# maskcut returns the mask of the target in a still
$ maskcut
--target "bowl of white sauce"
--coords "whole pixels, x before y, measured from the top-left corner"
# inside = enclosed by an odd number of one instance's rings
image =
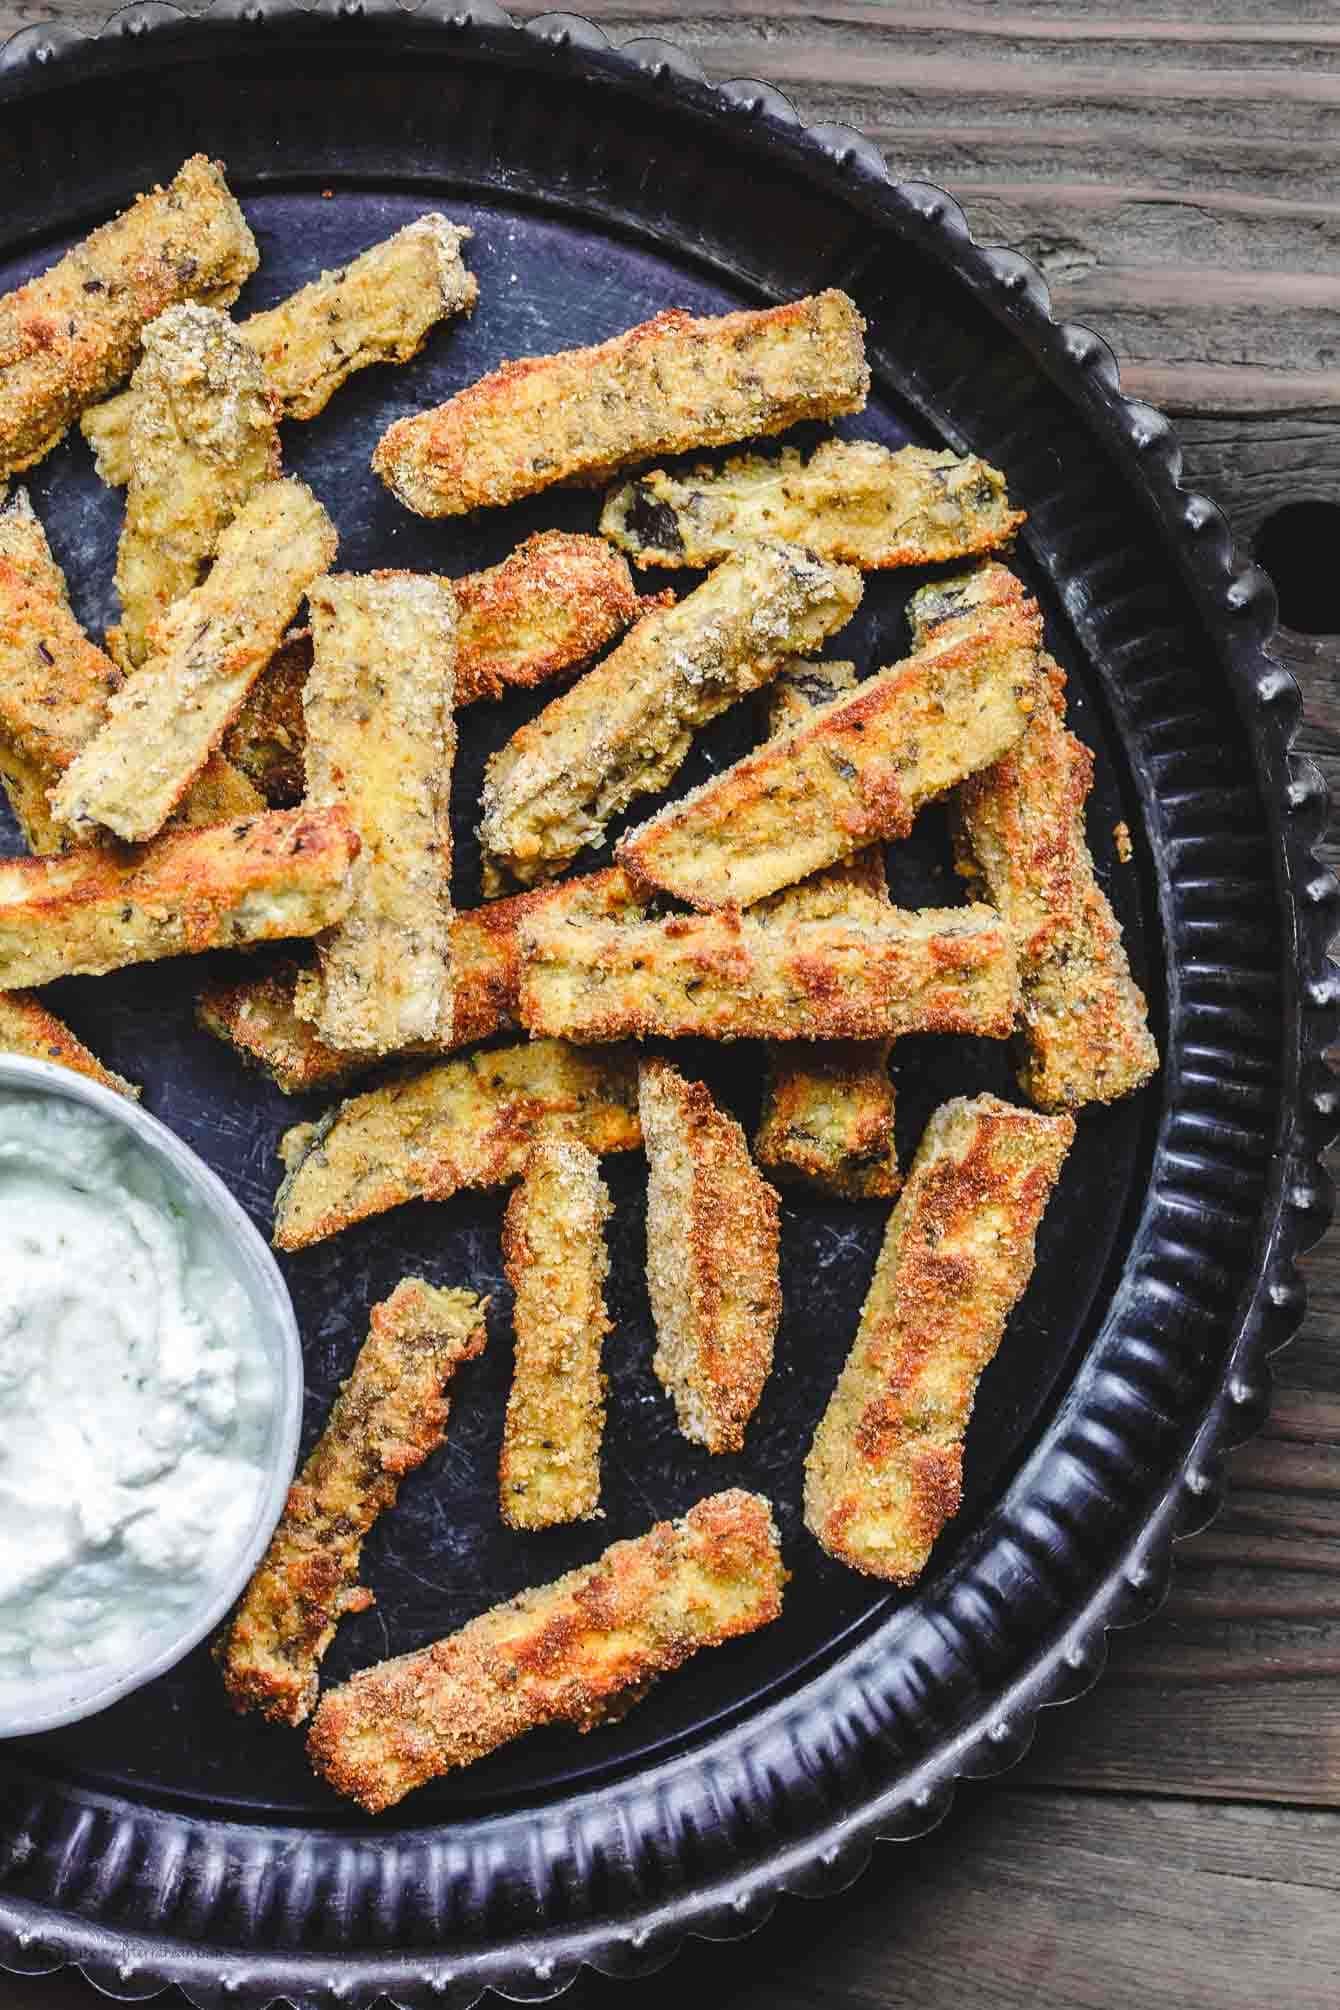
[[[289,1294],[269,1249],[225,1186],[185,1144],[130,1100],[55,1065],[0,1055],[0,1738],[50,1729],[93,1714],[172,1667],[213,1630],[240,1594],[278,1522],[298,1451],[303,1387],[301,1344]]]

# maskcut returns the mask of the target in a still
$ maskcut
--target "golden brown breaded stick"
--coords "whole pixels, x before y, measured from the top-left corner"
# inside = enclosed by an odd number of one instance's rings
[[[517,1026],[517,1001],[521,970],[519,931],[522,921],[540,909],[599,918],[639,918],[645,909],[618,868],[607,869],[452,915],[449,951],[453,977],[453,1011],[450,1031],[439,1040],[411,1051],[450,1052]],[[300,1093],[341,1082],[371,1065],[372,1056],[328,1046],[295,1010],[295,992],[303,966],[288,959],[235,982],[210,984],[196,1002],[200,1025],[237,1048],[242,1057],[263,1069],[285,1093]]]
[[[845,1199],[892,1198],[900,1184],[894,1140],[895,1095],[889,1071],[890,1040],[767,1043],[763,1103],[753,1151],[759,1163],[783,1178],[803,1180]],[[882,849],[876,845],[760,902],[752,912],[759,919],[784,928],[804,919],[844,919],[881,924],[891,911]],[[855,687],[856,673],[852,663],[801,662],[787,668],[771,688],[770,730],[777,734],[806,719],[814,708]]]
[[[601,516],[602,533],[647,566],[714,566],[762,535],[799,543],[821,556],[869,570],[927,563],[991,552],[1006,544],[1026,517],[1010,508],[1002,474],[977,457],[911,446],[895,452],[874,442],[829,439],[807,459],[792,447],[775,459],[755,454],[733,458],[720,467],[702,466],[681,477],[654,469],[610,493]]]
[[[213,569],[201,584],[172,605],[150,632],[151,658],[109,702],[105,723],[66,771],[50,798],[54,814],[87,836],[99,824],[126,839],[143,839],[160,829],[216,748],[254,681],[274,653],[309,585],[332,562],[338,540],[324,509],[303,483],[286,480],[263,483],[220,537]]]
[[[1158,1069],[1159,1055],[1147,1023],[1147,1002],[1132,978],[1118,923],[1096,879],[1085,833],[1084,807],[1093,779],[1093,754],[1065,727],[1065,673],[1044,655],[1037,708],[1024,735],[1003,758],[959,786],[956,809],[962,860],[1015,932],[1022,981],[1020,1086],[1037,1107],[1053,1110],[1111,1101],[1139,1088]],[[912,598],[914,634],[931,634],[942,618],[950,589],[942,584]]]
[[[700,1500],[680,1522],[660,1522],[642,1537],[613,1544],[596,1562],[496,1607],[436,1644],[361,1672],[323,1697],[308,1735],[308,1753],[316,1772],[371,1813],[388,1809],[416,1787],[546,1723],[566,1722],[588,1731],[638,1697],[654,1678],[679,1668],[694,1652],[751,1632],[780,1615],[785,1574],[770,1505],[763,1497],[733,1489]]]
[[[654,605],[636,594],[626,562],[600,538],[549,530],[528,538],[498,566],[450,581],[458,604],[455,707],[501,696],[507,688],[535,686],[579,667]],[[302,692],[312,661],[310,631],[291,633],[262,674],[225,739],[225,750],[275,807],[301,800],[304,788]]]
[[[462,1188],[505,1184],[519,1177],[532,1144],[543,1134],[577,1138],[599,1153],[635,1149],[642,1142],[636,1111],[635,1058],[624,1048],[588,1055],[557,1041],[530,1041],[446,1061],[380,1086],[337,1106],[319,1124],[298,1126],[284,1135],[280,1150],[288,1171],[276,1199],[275,1243],[280,1249],[298,1249],[412,1199],[444,1200]]]
[[[595,1154],[578,1140],[555,1138],[537,1141],[506,1207],[502,1240],[505,1271],[514,1293],[515,1362],[499,1464],[501,1517],[513,1528],[536,1529],[597,1515],[600,1498],[600,1453],[605,1417],[605,1378],[601,1371],[601,1346],[610,1328],[603,1292],[609,1266],[603,1231],[612,1206]]]
[[[776,1194],[753,1166],[741,1126],[717,1107],[704,1084],[684,1078],[667,1060],[644,1060],[639,1070],[639,1109],[649,1169],[647,1212],[647,1279],[657,1338],[653,1369],[674,1402],[680,1433],[714,1453],[740,1450],[770,1370],[782,1304],[779,1274],[779,1208]]]
[[[454,581],[460,612],[456,702],[459,707],[484,699],[498,699],[508,687],[532,687],[580,666],[639,618],[642,608],[625,560],[601,538],[553,530],[531,535],[500,564]]]
[[[186,299],[223,307],[231,303],[259,261],[254,239],[224,180],[222,165],[197,154],[185,162],[169,186],[139,197],[129,209],[95,231],[40,277],[0,298],[0,479],[35,463],[54,447],[83,409],[116,388],[134,368],[144,327],[167,308]]]
[[[359,843],[344,812],[271,812],[237,824],[172,831],[150,845],[129,849],[89,846],[57,857],[0,861],[0,990],[36,986],[72,973],[98,974],[133,963],[292,936],[313,935],[339,918],[349,898],[347,880]]]
[[[60,1065],[133,1099],[139,1099],[140,1089],[103,1065],[74,1033],[30,991],[0,992],[0,1051]]]
[[[345,803],[361,841],[350,906],[337,928],[318,943],[319,969],[298,982],[296,1008],[330,1045],[375,1055],[442,1038],[452,1024],[452,987],[448,954],[452,849],[449,809],[456,736],[453,703],[456,608],[451,589],[439,579],[385,571],[374,575],[328,575],[310,588],[315,661],[305,689],[307,799],[315,809]]]
[[[237,323],[237,335],[260,359],[267,388],[276,396],[284,418],[303,420],[316,416],[350,375],[372,364],[407,362],[420,351],[432,327],[443,318],[474,308],[478,285],[461,261],[460,248],[474,233],[453,225],[439,213],[427,213],[342,267],[325,273],[277,305]],[[86,410],[80,425],[95,453],[98,475],[112,487],[128,483],[132,470],[130,438],[134,389]]]
[[[1006,568],[991,564],[1001,599],[943,624],[923,649],[836,699],[650,819],[622,840],[615,855],[631,876],[700,908],[745,906],[876,841],[905,836],[923,804],[1006,751],[1022,733],[1035,702],[1041,622],[1034,602]]]
[[[373,456],[373,468],[407,507],[424,516],[445,516],[508,503],[560,482],[597,479],[649,458],[781,432],[803,420],[828,418],[863,409],[870,384],[863,343],[865,323],[846,294],[833,289],[777,307],[695,319],[680,310],[667,311],[598,346],[509,362],[435,409],[398,421],[384,434]]]
[[[297,1726],[309,1715],[317,1699],[320,1664],[345,1613],[366,1611],[376,1600],[358,1580],[363,1541],[381,1514],[394,1507],[401,1481],[443,1444],[450,1405],[446,1390],[458,1367],[484,1350],[486,1302],[468,1290],[438,1288],[410,1276],[370,1312],[369,1331],[313,1450],[289,1492],[284,1512],[264,1557],[213,1648],[231,1702],[239,1714],[258,1709],[269,1720]]]
[[[143,330],[143,355],[132,380],[133,415],[127,451],[132,465],[117,561],[116,584],[122,612],[119,626],[108,631],[108,649],[125,671],[137,669],[149,655],[149,630],[174,602],[198,585],[225,529],[260,485],[279,477],[280,459],[276,403],[264,387],[260,363],[227,316],[216,309],[189,304],[169,309]]]
[[[522,924],[523,971],[519,1002],[522,1021],[531,1031],[585,1043],[648,1036],[794,1040],[894,1038],[912,1032],[968,1033],[1005,1039],[1011,1031],[1020,996],[1011,932],[993,908],[978,905],[913,911],[890,908],[884,922],[800,922],[783,929],[731,913],[614,924],[536,917]]]
[[[797,547],[762,542],[716,570],[699,588],[674,606],[642,620],[611,654],[516,733],[487,763],[480,830],[488,886],[506,875],[523,884],[557,876],[586,845],[600,843],[610,818],[638,797],[667,785],[686,756],[695,730],[771,679],[787,655],[807,653],[850,617],[861,597],[861,578],[853,569],[825,565]]]
[[[1032,1275],[1036,1229],[1075,1132],[1072,1118],[1039,1116],[986,1095],[950,1100],[932,1116],[890,1220],[855,1342],[806,1460],[805,1520],[825,1550],[857,1570],[903,1585],[915,1581],[961,1498],[963,1440],[979,1378],[999,1346],[1008,1316]]]
[[[40,853],[58,852],[76,843],[76,833],[52,815],[46,793],[104,722],[109,697],[124,681],[115,663],[86,638],[70,607],[65,579],[23,489],[18,489],[0,514],[0,775],[31,850]],[[181,804],[178,821],[199,824],[254,814],[265,807],[257,792],[219,756],[213,757]]]

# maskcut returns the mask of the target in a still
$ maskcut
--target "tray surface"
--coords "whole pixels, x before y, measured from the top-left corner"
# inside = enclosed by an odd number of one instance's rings
[[[377,1607],[342,1624],[324,1679],[434,1638],[525,1584],[543,1581],[722,1485],[756,1485],[775,1502],[792,1579],[780,1623],[667,1679],[626,1720],[584,1739],[544,1732],[418,1794],[385,1822],[366,1821],[312,1779],[294,1735],[230,1716],[205,1650],[110,1713],[0,1753],[0,1954],[26,1968],[70,1957],[125,1992],[179,1980],[198,2001],[296,1999],[471,2000],[483,1983],[544,1995],[586,1958],[613,1971],[664,1959],[687,1926],[745,1930],[783,1888],[819,1889],[855,1873],[873,1835],[924,1830],[959,1773],[994,1770],[1022,1751],[1037,1704],[1085,1686],[1101,1664],[1101,1629],[1156,1599],[1171,1536],[1212,1511],[1217,1451],[1264,1412],[1263,1349],[1289,1336],[1302,1309],[1291,1258],[1326,1218],[1315,1155],[1331,1117],[1318,1057],[1332,1009],[1321,954],[1335,890],[1309,858],[1324,808],[1315,772],[1285,760],[1297,697],[1261,651],[1272,609],[1261,575],[1233,575],[1221,521],[1178,491],[1166,421],[1119,399],[1102,345],[1047,323],[1040,285],[1019,259],[976,251],[936,191],[892,191],[852,135],[805,137],[761,86],[706,89],[663,44],[617,58],[566,16],[525,34],[488,17],[232,15],[190,27],[154,6],[141,36],[51,48],[25,30],[0,59],[0,173],[19,196],[0,234],[0,291],[39,271],[100,216],[201,147],[224,158],[262,250],[241,310],[265,306],[431,206],[470,226],[481,304],[407,367],[363,372],[314,423],[285,427],[285,466],[312,482],[340,529],[342,568],[391,564],[460,573],[497,560],[534,528],[594,529],[599,496],[562,490],[472,520],[426,523],[398,507],[367,466],[389,420],[446,397],[506,357],[594,342],[672,304],[710,313],[843,283],[868,315],[875,384],[868,410],[840,433],[971,448],[998,462],[1031,519],[1016,556],[1070,680],[1070,721],[1098,755],[1089,834],[1167,1060],[1158,1083],[1125,1105],[1088,1112],[1040,1234],[1036,1276],[983,1383],[968,1439],[965,1506],[916,1592],[895,1597],[824,1557],[800,1525],[801,1460],[854,1330],[886,1212],[785,1193],[778,1362],[741,1456],[714,1459],[682,1440],[650,1367],[640,1158],[605,1161],[614,1199],[603,1521],[532,1536],[505,1531],[497,1516],[496,1461],[512,1355],[496,1192],[403,1209],[283,1261],[305,1340],[309,1444],[366,1328],[366,1310],[408,1271],[493,1292],[489,1347],[457,1387],[446,1449],[410,1480],[364,1551]],[[324,1106],[285,1098],[192,1024],[201,966],[184,961],[53,987],[55,1007],[227,1181],[262,1228],[270,1222],[280,1130]],[[29,488],[93,632],[108,622],[121,500],[100,487],[77,435],[34,471]],[[1004,1045],[925,1038],[895,1049],[900,1158],[945,1095],[987,1089],[1018,1099]],[[478,900],[475,808],[484,760],[544,693],[464,714],[454,802],[457,903]],[[922,574],[869,577],[861,613],[827,650],[870,667],[904,652],[903,604]],[[960,900],[942,816],[930,811],[889,858],[894,898],[911,905]],[[750,1128],[758,1098],[757,1050],[700,1047],[685,1054]],[[675,794],[753,743],[759,715],[744,705],[699,738]],[[1118,820],[1136,837],[1130,865],[1115,857]]]

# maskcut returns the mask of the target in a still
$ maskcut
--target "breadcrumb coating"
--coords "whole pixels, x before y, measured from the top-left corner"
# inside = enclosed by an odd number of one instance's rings
[[[359,841],[343,811],[298,811],[267,813],[237,824],[175,830],[143,848],[84,847],[60,856],[0,861],[0,990],[26,988],[72,974],[95,974],[160,958],[317,933],[338,919],[349,899],[348,878]]]
[[[779,1271],[779,1206],[775,1192],[753,1166],[741,1126],[717,1107],[704,1084],[684,1078],[667,1060],[644,1060],[639,1071],[639,1107],[649,1171],[647,1213],[647,1280],[657,1337],[653,1368],[674,1403],[681,1433],[715,1453],[739,1451],[770,1371],[782,1304]]]
[[[601,531],[644,566],[714,566],[762,535],[799,543],[822,557],[870,570],[922,564],[984,554],[1005,546],[1026,517],[1009,506],[1003,475],[977,457],[915,447],[892,451],[872,441],[829,439],[807,458],[791,447],[775,457],[749,454],[678,476],[659,469],[642,474],[610,494],[602,512]]]
[[[801,421],[828,418],[864,408],[869,386],[862,318],[846,294],[832,290],[778,307],[696,319],[679,310],[667,311],[598,346],[508,362],[434,410],[399,420],[381,437],[371,465],[407,508],[425,516],[445,516],[508,503],[561,482],[597,480],[646,458],[781,432]]]
[[[486,1301],[467,1290],[438,1288],[410,1276],[370,1312],[370,1329],[316,1444],[291,1487],[279,1525],[231,1618],[212,1649],[230,1699],[238,1713],[257,1710],[270,1720],[298,1726],[316,1703],[320,1665],[343,1615],[367,1610],[376,1600],[358,1580],[363,1541],[380,1516],[394,1507],[402,1480],[443,1444],[449,1411],[447,1388],[460,1364],[478,1356],[486,1343]]]
[[[0,992],[0,1051],[65,1067],[131,1099],[139,1099],[140,1089],[103,1065],[75,1034],[30,991]]]
[[[500,1505],[504,1521],[513,1528],[536,1529],[596,1515],[600,1505],[600,1455],[605,1417],[605,1378],[601,1370],[601,1349],[610,1325],[603,1296],[609,1265],[603,1228],[613,1209],[595,1154],[579,1140],[542,1138],[532,1150],[505,1212],[502,1240],[505,1271],[514,1294],[515,1367],[507,1406],[499,1468]]]
[[[853,1347],[806,1459],[805,1516],[807,1526],[828,1552],[859,1571],[905,1586],[921,1575],[940,1531],[960,1506],[965,1434],[980,1375],[998,1350],[1008,1316],[1032,1275],[1036,1230],[1074,1135],[1073,1119],[1037,1115],[986,1095],[950,1100],[932,1116],[893,1211]]]
[[[770,1504],[760,1496],[734,1489],[702,1499],[680,1522],[660,1522],[640,1538],[615,1543],[595,1562],[495,1607],[432,1646],[364,1670],[323,1697],[309,1731],[308,1754],[314,1768],[333,1788],[376,1814],[430,1780],[474,1761],[534,1728],[563,1721],[588,1731],[636,1701],[654,1679],[679,1667],[698,1651],[746,1634],[780,1616],[785,1573]]]
[[[138,197],[129,209],[94,231],[45,273],[0,298],[0,479],[36,463],[56,445],[81,411],[116,388],[135,367],[144,328],[166,309],[187,299],[214,306],[229,306],[259,262],[255,241],[224,179],[222,165],[197,154],[185,162],[169,186]]]
[[[280,1149],[287,1171],[276,1200],[275,1244],[285,1250],[299,1249],[414,1198],[443,1200],[462,1188],[506,1184],[520,1176],[532,1145],[544,1134],[576,1138],[598,1152],[635,1149],[640,1143],[633,1056],[615,1047],[591,1056],[557,1041],[529,1041],[449,1061],[395,1079],[339,1105],[318,1124],[297,1126],[284,1135]]]

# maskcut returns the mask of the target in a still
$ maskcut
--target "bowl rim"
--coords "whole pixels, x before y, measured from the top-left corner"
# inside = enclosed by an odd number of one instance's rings
[[[163,1122],[132,1099],[62,1065],[26,1057],[0,1053],[0,1091],[25,1090],[55,1095],[95,1110],[118,1123],[147,1154],[193,1191],[238,1259],[238,1272],[257,1288],[247,1296],[270,1305],[277,1352],[275,1400],[278,1414],[275,1444],[249,1536],[208,1601],[151,1658],[125,1671],[122,1663],[109,1664],[109,1677],[75,1701],[38,1708],[21,1716],[6,1714],[0,1698],[0,1741],[58,1729],[93,1716],[172,1669],[208,1636],[236,1601],[266,1549],[282,1514],[297,1458],[303,1415],[304,1375],[301,1336],[288,1287],[268,1245],[226,1185],[205,1161]],[[66,1678],[50,1677],[53,1688]]]

